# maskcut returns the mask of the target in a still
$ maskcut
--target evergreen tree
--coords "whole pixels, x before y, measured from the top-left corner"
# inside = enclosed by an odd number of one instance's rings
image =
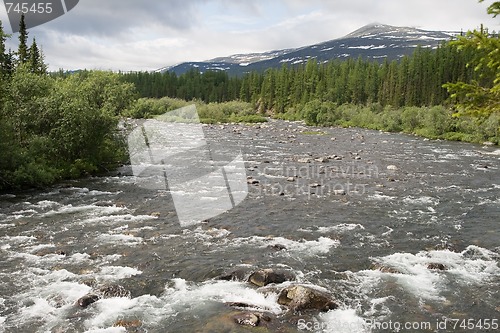
[[[28,63],[29,59],[28,48],[27,46],[28,34],[26,27],[24,13],[21,17],[20,24],[19,37],[18,56],[18,60],[20,64]]]
[[[8,59],[8,55],[6,52],[5,42],[8,36],[4,33],[2,23],[0,19],[0,78],[4,76],[6,73],[7,63]]]
[[[42,52],[39,49],[36,43],[35,37],[34,39],[33,37],[33,41],[28,53],[29,59],[28,65],[31,72],[37,74],[46,74],[46,65],[44,64],[44,60]]]

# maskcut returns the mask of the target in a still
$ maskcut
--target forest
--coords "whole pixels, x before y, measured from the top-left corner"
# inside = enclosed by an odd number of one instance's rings
[[[34,37],[29,47],[26,27],[21,17],[18,51],[6,51],[5,41],[11,37],[4,32],[0,21],[0,191],[5,190],[47,186],[58,181],[106,172],[128,161],[124,135],[117,128],[122,118],[150,118],[191,103],[196,103],[201,121],[207,123],[232,122],[264,122],[270,117],[289,120],[304,120],[308,125],[358,127],[420,135],[434,139],[459,140],[480,143],[487,141],[500,144],[500,39],[481,27],[435,49],[417,48],[413,54],[396,61],[375,62],[360,58],[319,63],[313,59],[304,64],[248,73],[240,77],[232,77],[220,71],[202,73],[192,70],[179,76],[172,73],[146,72],[118,73],[98,71],[48,72],[43,55]],[[500,2],[494,2],[487,11],[494,16],[500,14]]]

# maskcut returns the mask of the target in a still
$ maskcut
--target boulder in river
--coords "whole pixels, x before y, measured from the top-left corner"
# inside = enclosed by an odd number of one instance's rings
[[[295,276],[291,273],[287,271],[283,270],[265,269],[261,269],[251,274],[248,280],[251,283],[257,286],[262,287],[273,283],[275,284],[279,284],[284,282],[289,281],[295,280]]]
[[[114,284],[107,284],[94,289],[89,293],[83,296],[77,300],[77,303],[80,307],[85,308],[91,304],[96,302],[102,298],[125,297],[130,298],[131,294],[129,290],[125,289],[123,286]]]
[[[447,269],[445,265],[440,263],[429,263],[427,267],[430,270],[439,270],[443,271]]]
[[[278,303],[287,307],[291,310],[295,312],[306,310],[317,310],[324,312],[335,309],[339,306],[332,296],[326,292],[308,286],[298,285],[293,285],[283,289],[280,293],[278,299]]]

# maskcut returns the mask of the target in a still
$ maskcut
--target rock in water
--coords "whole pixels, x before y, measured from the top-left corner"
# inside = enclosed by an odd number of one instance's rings
[[[239,325],[255,327],[259,325],[260,319],[256,314],[247,312],[249,313],[239,313],[233,316],[234,321]]]
[[[83,296],[77,300],[77,303],[80,307],[85,308],[102,298],[125,297],[130,298],[131,296],[130,291],[119,285],[104,285],[94,289],[92,292],[91,292]]]
[[[85,308],[89,306],[91,304],[99,300],[100,298],[100,296],[96,294],[88,294],[84,296],[83,296],[77,300],[77,303],[79,307]]]
[[[338,308],[338,305],[328,293],[310,287],[299,285],[294,285],[283,289],[279,295],[278,302],[279,304],[287,306],[291,310],[295,312],[305,310],[318,310],[324,312]]]
[[[120,285],[105,285],[100,287],[95,291],[99,294],[102,295],[102,298],[124,297],[130,297],[131,295],[130,291],[126,289]]]
[[[295,276],[289,272],[281,270],[277,271],[273,269],[263,269],[255,272],[250,275],[248,281],[257,286],[262,287],[272,283],[278,284],[282,283],[286,281],[291,281],[295,279]]]
[[[245,269],[241,268],[243,269],[238,269],[228,272],[230,273],[225,273],[215,278],[215,279],[219,280],[232,281],[247,281],[250,274],[249,270]]]
[[[429,263],[427,267],[430,270],[441,270],[443,271],[447,269],[446,266],[440,263]]]

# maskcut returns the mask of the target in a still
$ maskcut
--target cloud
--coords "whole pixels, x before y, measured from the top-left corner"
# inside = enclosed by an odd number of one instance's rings
[[[94,68],[119,70],[150,70],[185,61],[199,61],[235,53],[260,52],[276,49],[305,46],[340,37],[366,24],[375,22],[401,26],[414,26],[430,30],[465,30],[477,27],[481,22],[498,31],[498,19],[492,19],[486,13],[487,3],[479,4],[472,0],[379,0],[375,1],[357,0],[338,0],[334,1],[312,0],[307,1],[297,0],[170,0],[166,1],[150,0],[82,0],[71,12],[55,20],[30,30],[30,37],[35,36],[42,47],[51,70],[83,68]],[[8,46],[17,49],[17,36],[13,36]],[[0,5],[0,18],[7,27],[4,9]]]

